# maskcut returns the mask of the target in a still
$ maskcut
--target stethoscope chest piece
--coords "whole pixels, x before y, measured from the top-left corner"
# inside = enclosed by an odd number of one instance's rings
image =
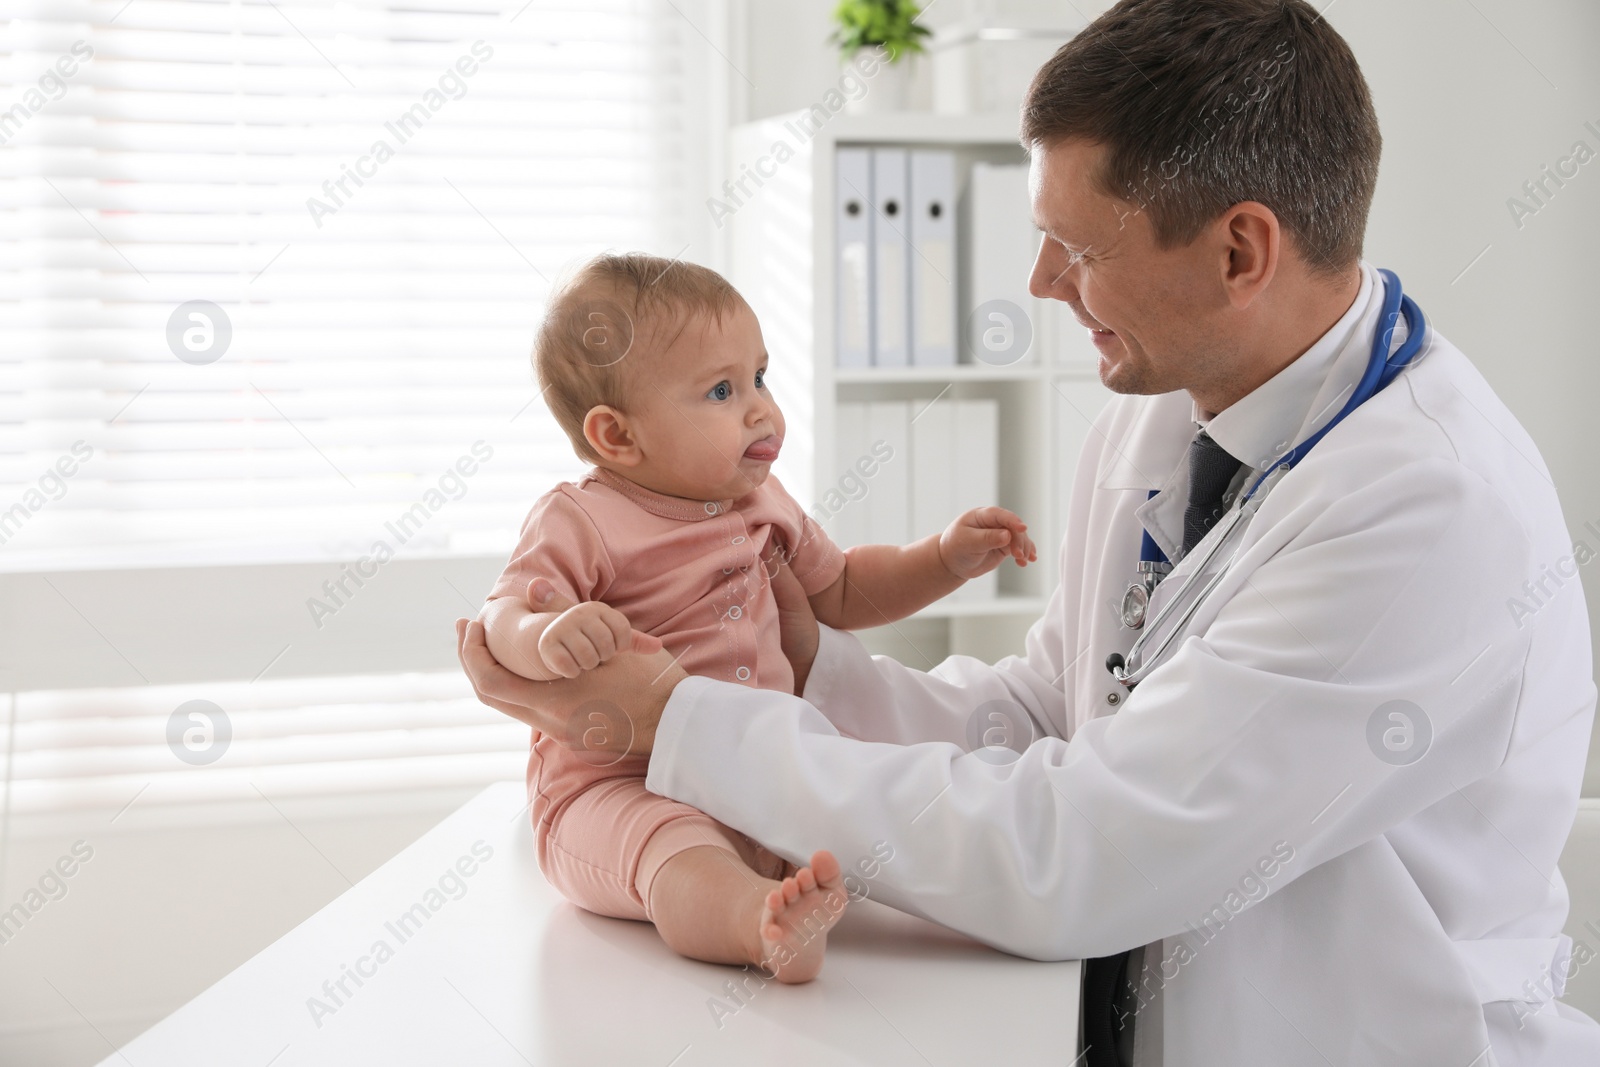
[[[1144,625],[1151,596],[1157,584],[1173,567],[1167,562],[1145,560],[1139,562],[1135,578],[1128,586],[1122,599],[1120,616],[1122,624],[1131,629],[1140,629]]]

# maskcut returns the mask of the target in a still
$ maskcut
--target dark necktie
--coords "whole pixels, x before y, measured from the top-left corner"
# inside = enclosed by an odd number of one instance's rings
[[[1084,963],[1082,1004],[1085,1051],[1083,1058],[1086,1067],[1120,1067],[1121,1061],[1117,1051],[1117,1039],[1123,1028],[1122,1014],[1116,1008],[1117,994],[1128,987],[1126,971],[1129,963],[1129,952],[1122,952],[1105,957],[1086,959]],[[1123,1040],[1125,1045],[1131,1037],[1131,1032]],[[1130,1011],[1132,1006],[1124,1006],[1124,1012]]]
[[[1129,952],[1086,960],[1083,975],[1084,1035],[1087,1067],[1119,1067],[1121,1061],[1117,1049],[1118,1040],[1127,1045],[1132,1032],[1124,1033],[1124,1018],[1134,1010],[1128,994],[1130,986],[1128,978]],[[1227,510],[1226,492],[1241,465],[1202,429],[1189,445],[1189,496],[1184,518],[1183,552],[1186,556]]]
[[[1190,493],[1184,517],[1183,553],[1187,555],[1224,514],[1230,501],[1224,501],[1227,489],[1241,465],[1241,461],[1230,455],[1202,429],[1188,447]]]

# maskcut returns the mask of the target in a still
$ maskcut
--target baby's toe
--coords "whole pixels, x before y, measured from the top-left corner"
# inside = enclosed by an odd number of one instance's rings
[[[822,850],[815,853],[812,858],[811,869],[816,881],[824,885],[831,885],[839,880],[841,873],[841,869],[838,861],[831,852]]]

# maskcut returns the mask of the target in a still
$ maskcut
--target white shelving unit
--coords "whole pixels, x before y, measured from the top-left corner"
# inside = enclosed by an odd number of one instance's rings
[[[757,312],[772,361],[768,381],[788,420],[788,438],[774,473],[808,509],[844,474],[848,458],[835,454],[836,409],[839,402],[991,397],[1000,403],[1000,504],[1022,515],[1040,548],[1040,560],[1025,568],[1003,563],[995,600],[943,600],[908,620],[861,634],[868,646],[925,669],[952,652],[992,659],[1022,649],[1022,634],[1041,613],[1057,579],[1057,554],[1076,460],[1092,420],[1110,395],[1098,382],[1095,349],[1063,304],[1030,300],[1034,337],[1028,361],[1005,366],[962,364],[950,367],[837,368],[834,347],[834,156],[839,145],[887,145],[955,151],[958,203],[962,203],[973,162],[1020,163],[1027,159],[1016,138],[1016,114],[949,116],[921,113],[857,116],[839,114],[818,122],[820,112],[785,114],[732,129],[728,173],[744,180],[720,221],[727,274]],[[969,303],[962,291],[957,304],[963,323]]]

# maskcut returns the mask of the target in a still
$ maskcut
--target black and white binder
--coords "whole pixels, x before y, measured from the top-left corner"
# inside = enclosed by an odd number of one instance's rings
[[[873,215],[874,335],[873,364],[886,367],[907,366],[910,359],[910,303],[908,221],[908,162],[905,148],[872,148],[872,191],[875,209]]]
[[[910,226],[910,288],[911,364],[922,366],[940,366],[956,364],[956,296],[958,251],[955,218],[955,157],[950,150],[913,150],[909,156]]]
[[[836,263],[835,345],[837,366],[863,369],[871,364],[872,340],[872,170],[870,149],[840,147],[836,154]]]

